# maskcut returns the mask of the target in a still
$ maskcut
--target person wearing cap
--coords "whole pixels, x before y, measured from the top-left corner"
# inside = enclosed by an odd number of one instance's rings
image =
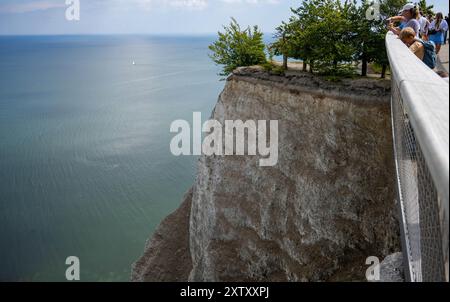
[[[415,32],[417,37],[419,37],[421,27],[419,21],[417,20],[419,15],[419,11],[414,4],[410,3],[409,3],[405,5],[401,11],[401,17],[403,21],[403,22],[401,27],[394,27],[392,21],[398,19],[398,17],[396,17],[388,19],[390,22],[390,30],[393,32],[397,35],[399,35],[402,29],[409,27],[411,27],[414,31]]]

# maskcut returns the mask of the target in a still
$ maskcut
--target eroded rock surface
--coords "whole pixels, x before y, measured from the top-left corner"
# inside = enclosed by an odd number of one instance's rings
[[[405,281],[403,256],[401,252],[397,252],[387,256],[380,264],[380,282],[403,282]]]
[[[279,120],[279,161],[275,167],[259,167],[259,156],[201,157],[198,164],[197,178],[193,189],[189,223],[189,255],[183,230],[186,224],[188,202],[181,205],[182,219],[167,218],[147,247],[145,255],[136,265],[133,275],[135,280],[156,281],[168,281],[187,280],[187,265],[178,273],[173,266],[180,262],[166,256],[183,251],[183,259],[192,257],[189,281],[324,281],[365,280],[365,259],[370,256],[384,257],[399,249],[397,210],[394,200],[394,171],[389,102],[391,85],[386,81],[362,79],[332,83],[305,73],[282,76],[270,75],[258,68],[242,68],[229,78],[211,117],[223,123],[227,120]]]

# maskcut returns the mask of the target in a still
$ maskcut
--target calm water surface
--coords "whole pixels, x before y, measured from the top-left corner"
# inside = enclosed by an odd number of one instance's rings
[[[0,37],[0,280],[18,280],[51,281],[65,280],[65,259],[69,256],[79,256],[81,263],[81,278],[85,281],[125,281],[129,279],[131,263],[143,252],[145,241],[163,218],[178,206],[184,193],[193,184],[196,158],[176,158],[169,152],[169,144],[173,134],[168,133],[170,124],[175,119],[192,120],[192,111],[202,111],[204,118],[208,118],[224,85],[216,75],[219,69],[207,58],[208,48],[214,37],[83,36],[57,37]]]

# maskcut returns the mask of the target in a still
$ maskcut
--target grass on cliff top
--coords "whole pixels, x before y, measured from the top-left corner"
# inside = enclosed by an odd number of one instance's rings
[[[341,66],[338,70],[334,70],[332,74],[328,74],[326,71],[321,73],[315,73],[315,75],[319,76],[330,82],[338,82],[344,79],[353,79],[362,78],[362,76],[358,74],[358,67],[353,64],[349,64]],[[283,67],[281,62],[272,60],[265,63],[261,65],[269,74],[282,76],[285,75],[286,71]],[[368,75],[363,78],[367,78],[377,80],[383,80],[389,79],[390,73],[389,67],[386,73],[386,78],[384,79],[380,77],[382,69],[380,65],[374,63],[368,65]],[[300,72],[309,72],[309,64],[307,67],[306,71],[303,68],[303,62],[300,61],[288,62],[288,71]]]

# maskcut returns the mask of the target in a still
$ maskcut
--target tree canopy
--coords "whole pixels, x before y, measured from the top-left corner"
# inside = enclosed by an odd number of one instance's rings
[[[352,67],[354,62],[361,62],[363,75],[367,75],[367,65],[370,61],[386,67],[388,61],[385,46],[385,37],[387,29],[383,19],[397,14],[407,0],[383,0],[379,1],[379,18],[367,18],[366,13],[375,3],[369,0],[362,0],[360,4],[355,0],[303,0],[298,8],[291,9],[293,14],[288,21],[284,22],[278,27],[275,37],[277,41],[272,44],[276,54],[302,60],[308,63],[316,73],[331,75],[338,75],[353,72]]]
[[[367,75],[368,64],[373,62],[386,67],[388,62],[385,46],[385,37],[387,30],[384,20],[388,17],[396,15],[407,0],[380,0],[378,18],[368,18],[367,13],[373,7],[374,2],[370,0],[302,0],[298,8],[291,8],[292,16],[276,28],[275,41],[267,47],[272,55],[284,56],[283,65],[287,69],[287,57],[304,61],[304,67],[309,64],[311,72],[326,75],[345,75],[354,74],[356,65],[361,66],[363,76]],[[224,27],[225,33],[219,33],[219,39],[209,48],[214,52],[211,56],[216,63],[224,66],[222,75],[229,75],[236,67],[260,64],[264,64],[266,60],[264,49],[263,36],[258,27],[242,29],[233,18],[229,27]],[[421,5],[427,6],[426,1],[422,0]]]
[[[213,52],[209,55],[216,64],[224,66],[220,76],[228,76],[235,68],[243,66],[250,66],[266,63],[265,45],[263,41],[263,35],[257,26],[242,29],[235,19],[233,17],[229,26],[224,26],[224,32],[218,32],[218,40],[208,47]]]
[[[426,16],[430,15],[434,15],[434,10],[433,12],[434,6],[435,5],[429,5],[426,0],[420,0],[418,3],[418,5],[422,14],[422,15]]]

